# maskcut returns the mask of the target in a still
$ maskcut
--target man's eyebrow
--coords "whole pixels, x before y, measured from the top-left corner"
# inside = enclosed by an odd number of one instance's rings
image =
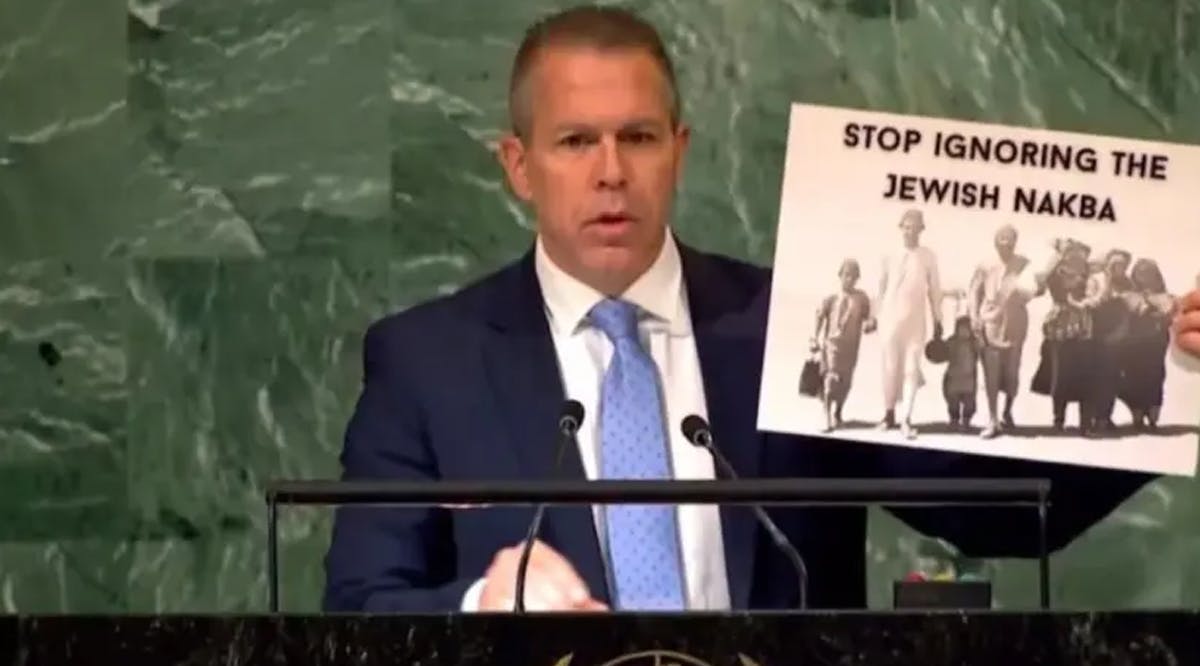
[[[636,129],[646,130],[647,129],[654,129],[656,130],[664,128],[664,123],[656,119],[650,118],[638,118],[622,125],[621,130],[626,131]]]
[[[666,126],[663,122],[659,120],[651,118],[636,118],[621,125],[617,130],[620,132],[635,130],[661,130]],[[585,123],[567,122],[558,125],[554,127],[554,134],[583,133],[595,133],[599,131],[597,127]]]
[[[586,133],[595,131],[593,127],[585,124],[568,122],[554,126],[554,131],[556,134],[577,133]]]

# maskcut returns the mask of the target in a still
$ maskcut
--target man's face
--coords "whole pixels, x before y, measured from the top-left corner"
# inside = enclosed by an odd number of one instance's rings
[[[918,245],[923,225],[921,220],[913,216],[906,216],[901,222],[900,226],[905,247],[914,248]]]
[[[1002,259],[1006,259],[1014,255],[1017,238],[1016,232],[1010,228],[1003,228],[996,233],[994,241],[996,250]]]
[[[853,269],[843,269],[839,274],[841,286],[844,291],[849,291],[854,288],[859,278],[858,270]]]
[[[540,236],[551,259],[568,273],[611,295],[623,289],[652,264],[662,247],[674,192],[688,140],[688,129],[671,125],[668,81],[652,56],[636,49],[604,51],[584,48],[550,47],[540,53],[525,84],[530,118],[524,139],[506,138],[501,155],[514,194],[534,206]]]

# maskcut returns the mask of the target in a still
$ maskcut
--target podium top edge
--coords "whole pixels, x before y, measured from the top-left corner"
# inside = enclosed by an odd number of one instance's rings
[[[273,480],[266,485],[266,498],[269,503],[345,505],[359,504],[456,505],[465,508],[474,505],[539,503],[554,504],[681,503],[828,505],[889,504],[946,504],[1044,505],[1052,485],[1048,479],[1024,478],[885,478],[757,478],[733,480],[593,480],[571,479],[547,480],[432,480],[424,481],[368,479],[360,480]]]

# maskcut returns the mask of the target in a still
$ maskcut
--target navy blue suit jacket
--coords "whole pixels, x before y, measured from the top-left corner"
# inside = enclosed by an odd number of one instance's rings
[[[341,461],[346,479],[530,479],[585,475],[577,450],[566,451],[560,472],[554,472],[557,413],[565,397],[531,252],[515,263],[458,292],[383,319],[370,326],[364,341],[364,386],[347,431]],[[1050,545],[1057,549],[1108,513],[1149,478],[1143,475],[757,432],[755,427],[769,295],[769,270],[679,246],[711,424],[716,442],[741,476],[831,477],[1036,476],[1053,480]],[[326,561],[325,609],[332,611],[420,612],[456,610],[467,587],[484,573],[495,552],[522,540],[533,511],[529,506],[485,509],[339,508]],[[810,575],[810,607],[857,608],[865,606],[865,508],[799,509],[778,508],[771,512],[806,560]],[[721,514],[730,598],[735,609],[789,608],[796,604],[794,573],[744,507],[725,507]],[[950,540],[966,553],[994,556],[1033,556],[1037,553],[1036,521],[1029,510],[924,509],[894,512],[918,530]],[[570,560],[599,600],[610,601],[591,512],[585,507],[551,507],[543,526],[542,538]]]

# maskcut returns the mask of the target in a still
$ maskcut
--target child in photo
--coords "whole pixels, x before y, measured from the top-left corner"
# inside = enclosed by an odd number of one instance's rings
[[[846,259],[839,268],[838,275],[841,285],[840,291],[823,299],[817,313],[815,331],[809,349],[820,354],[823,389],[822,396],[826,418],[825,432],[830,432],[843,424],[842,410],[850,389],[858,357],[862,334],[872,332],[870,300],[856,285],[861,275],[859,264],[853,259]]]
[[[964,432],[969,429],[976,407],[980,353],[978,342],[974,335],[969,316],[959,315],[955,321],[954,333],[946,340],[947,367],[943,379],[943,391],[949,414],[949,422],[952,427]]]

